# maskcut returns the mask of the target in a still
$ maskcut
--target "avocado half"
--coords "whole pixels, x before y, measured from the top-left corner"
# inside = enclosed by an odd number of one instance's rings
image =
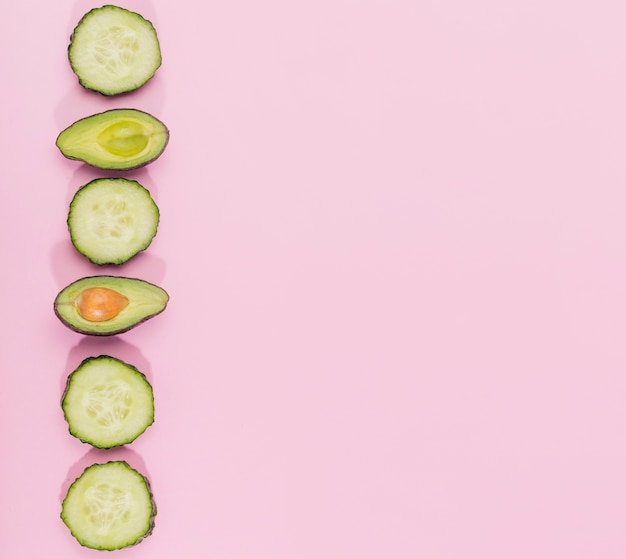
[[[151,114],[135,109],[113,109],[89,116],[76,121],[60,133],[55,143],[63,155],[69,159],[82,161],[96,168],[110,170],[129,170],[142,167],[156,160],[163,152],[169,140],[169,131],[165,124]]]
[[[169,294],[160,287],[140,279],[114,276],[101,275],[81,278],[65,287],[56,297],[54,303],[54,312],[63,324],[72,330],[86,335],[103,336],[115,335],[129,330],[162,312],[169,302]],[[80,302],[86,299],[86,294],[97,294],[89,299],[89,317]]]

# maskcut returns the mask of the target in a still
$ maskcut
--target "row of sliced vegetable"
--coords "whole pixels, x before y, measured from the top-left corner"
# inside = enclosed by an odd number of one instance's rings
[[[131,444],[154,423],[154,396],[152,387],[145,375],[134,366],[114,356],[106,354],[87,358],[69,375],[62,399],[62,409],[70,434],[94,448],[109,449]],[[71,484],[62,503],[61,519],[81,546],[99,550],[116,550],[135,545],[153,532],[157,508],[147,476],[122,460],[108,460],[90,465]],[[141,87],[152,78],[162,62],[159,39],[152,23],[139,14],[118,6],[105,5],[88,11],[77,24],[70,38],[68,54],[71,67],[82,87],[107,97],[131,92]],[[115,176],[97,178],[78,189],[70,204],[67,223],[71,241],[77,251],[95,265],[121,265],[148,248],[157,232],[161,214],[148,189],[135,180]],[[78,279],[62,289],[54,300],[54,312],[65,326],[86,336],[113,336],[132,329],[165,310],[170,298],[164,289],[143,279],[110,275],[92,275]],[[146,112],[134,108],[110,109],[75,121],[58,135],[56,145],[66,158],[83,162],[99,170],[125,171],[142,167],[156,160],[164,152],[169,140],[169,130],[160,120]]]

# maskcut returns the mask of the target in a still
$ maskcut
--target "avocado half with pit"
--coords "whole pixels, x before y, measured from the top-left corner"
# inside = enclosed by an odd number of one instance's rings
[[[109,170],[128,170],[142,167],[157,159],[163,152],[169,140],[169,131],[165,124],[151,114],[135,109],[113,109],[86,117],[75,122],[58,135],[56,145],[64,156],[69,159],[82,161],[94,167]]]
[[[65,326],[79,333],[97,336],[106,336],[118,334],[129,330],[162,312],[169,302],[169,294],[160,287],[141,279],[101,275],[81,278],[64,288],[55,298],[54,309],[56,315]]]

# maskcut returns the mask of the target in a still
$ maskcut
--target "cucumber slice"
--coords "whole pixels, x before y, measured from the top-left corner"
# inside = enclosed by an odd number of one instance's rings
[[[81,545],[88,548],[111,551],[135,545],[153,532],[156,509],[149,482],[143,475],[123,461],[111,461],[104,464],[92,464],[71,485],[62,504],[61,518],[72,534]]]
[[[154,421],[154,399],[152,387],[144,375],[133,366],[113,357],[103,355],[86,359],[69,375],[62,401],[62,408],[71,434],[83,442],[98,448],[106,449],[129,444],[142,434]]]
[[[139,14],[113,5],[107,5],[90,10],[83,16],[73,31],[68,49],[69,62],[81,85],[87,89],[109,96],[136,90],[152,78],[162,62],[160,47],[156,31],[152,23]]]
[[[102,178],[93,180],[78,190],[71,202],[67,221],[72,243],[76,249],[93,263],[100,265],[109,264],[122,264],[149,246],[157,232],[160,217],[159,210],[148,190],[136,181],[122,178]]]

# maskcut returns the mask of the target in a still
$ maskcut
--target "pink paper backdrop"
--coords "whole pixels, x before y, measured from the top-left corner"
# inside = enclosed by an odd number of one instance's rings
[[[58,0],[54,2],[5,2],[0,36],[2,201],[0,212],[3,309],[0,367],[0,557],[8,559],[91,559],[100,553],[80,547],[59,519],[61,500],[70,482],[89,464],[121,456],[150,476],[158,506],[155,533],[137,547],[115,553],[121,557],[160,559],[622,559],[626,552],[626,100],[626,7],[622,1],[364,0],[181,2],[128,0],[120,4],[151,19],[159,32],[164,62],[154,79],[138,92],[111,100],[81,89],[65,58],[68,38],[78,19],[97,2]],[[133,107],[152,112],[171,128],[171,143],[158,162],[128,175],[150,189],[162,212],[159,233],[149,250],[121,268],[95,268],[73,250],[66,229],[67,206],[77,188],[103,173],[64,159],[54,145],[57,134],[76,119],[113,107]],[[156,424],[127,449],[96,453],[69,435],[58,403],[67,377],[83,358],[106,352],[143,369],[155,388]],[[71,280],[99,273],[135,276],[160,284],[172,295],[163,315],[115,339],[89,339],[65,329],[52,314],[53,297]]]

